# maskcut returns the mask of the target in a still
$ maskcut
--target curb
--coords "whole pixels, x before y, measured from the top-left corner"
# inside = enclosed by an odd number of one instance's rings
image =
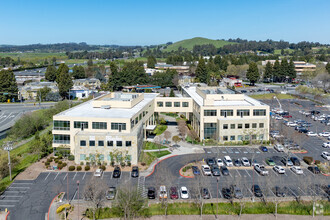
[[[330,176],[330,174],[328,174],[320,173],[325,176]]]
[[[303,151],[305,152],[292,152],[290,153],[297,154],[305,154],[309,152],[307,151]]]
[[[144,177],[148,177],[154,173],[156,165],[161,162],[169,158],[174,157],[179,155],[173,155],[168,157],[167,157],[157,162],[153,167],[153,169],[151,173]]]
[[[52,201],[49,206],[47,217],[47,220],[49,220],[50,210],[51,207],[55,199],[62,193],[63,193],[65,192],[61,192],[55,196],[52,200]]]
[[[181,174],[181,170],[186,166],[183,166],[179,171],[180,176],[184,177],[185,178],[194,178],[194,176],[183,176],[185,175]]]
[[[9,217],[10,211],[8,211],[5,217],[5,220],[7,220],[8,215]]]

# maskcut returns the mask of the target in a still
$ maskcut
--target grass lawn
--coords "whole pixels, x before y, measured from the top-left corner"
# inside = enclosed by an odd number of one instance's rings
[[[162,149],[168,148],[168,147],[158,144],[151,142],[145,142],[143,148],[145,150],[152,150],[159,149],[159,145],[161,150]]]
[[[275,50],[274,51],[275,56],[276,55],[280,55],[281,53],[281,49],[277,49]],[[288,53],[291,53],[295,50],[291,49],[284,49],[284,51]]]
[[[153,132],[153,133],[157,135],[161,135],[167,128],[167,125],[157,125],[157,126]]]
[[[30,53],[16,53],[2,52],[4,53],[0,53],[0,57],[10,57],[13,59],[17,60],[18,56],[21,60],[28,61],[33,61],[42,60],[42,62],[45,58],[50,59],[54,57],[55,57],[58,59],[67,59],[67,57],[65,53],[40,53],[36,52]]]
[[[265,94],[260,94],[252,95],[248,95],[252,98],[257,99],[271,99],[276,95],[277,98],[280,99],[294,99],[296,98],[289,94],[277,94],[271,93],[267,93]]]
[[[160,113],[160,114],[168,116],[175,118],[179,117],[178,116],[178,114],[174,113],[170,113],[172,112],[168,113]]]
[[[166,155],[171,154],[170,152],[166,150],[166,151],[147,152],[142,152],[139,159],[139,162],[143,162],[148,166],[155,160],[158,158],[162,157]]]

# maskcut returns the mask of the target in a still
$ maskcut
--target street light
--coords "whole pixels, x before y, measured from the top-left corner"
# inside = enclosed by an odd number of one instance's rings
[[[78,210],[77,208],[78,213],[77,218],[78,216],[78,220],[79,220],[79,182],[80,184],[79,180],[77,180],[78,194],[78,203],[77,201],[78,205],[77,203]]]
[[[13,148],[12,146],[12,142],[7,142],[6,147],[4,147],[4,150],[8,151],[8,161],[9,171],[10,177],[10,181],[12,181],[11,168],[10,153],[10,152]]]
[[[219,189],[219,185],[218,187],[219,179],[221,178],[217,177],[217,208],[216,219],[218,219],[218,201]]]

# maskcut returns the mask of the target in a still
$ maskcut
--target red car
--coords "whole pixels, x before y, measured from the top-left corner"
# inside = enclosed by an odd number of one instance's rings
[[[284,115],[283,118],[292,118],[292,116],[290,115]]]
[[[176,187],[171,187],[170,190],[169,195],[170,193],[170,198],[173,199],[178,199],[178,192]]]

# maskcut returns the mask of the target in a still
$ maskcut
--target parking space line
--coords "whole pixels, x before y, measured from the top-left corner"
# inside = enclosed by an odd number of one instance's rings
[[[306,195],[306,194],[300,187],[296,187],[302,192],[302,194]]]
[[[26,191],[4,191],[7,193],[24,193],[28,191]]]
[[[270,189],[272,188],[268,188],[275,197],[276,197],[276,196],[272,190]]]
[[[292,193],[296,198],[297,196],[292,190],[289,186],[288,188]]]
[[[0,196],[1,197],[6,198],[9,197],[7,198],[20,197],[24,197],[22,196],[11,196],[4,195]]]
[[[103,178],[105,174],[103,171],[101,178],[103,181]]]
[[[73,180],[74,180],[77,174],[77,172],[75,172],[75,174],[73,178]]]
[[[14,183],[16,182],[12,183],[12,185],[15,184],[21,184],[28,185],[32,185],[34,183]]]
[[[0,205],[0,207],[10,208],[11,207],[15,207],[15,205]]]
[[[249,173],[248,174],[247,170],[245,170],[248,176],[251,177]]]
[[[46,177],[45,178],[44,180],[45,182],[50,174],[50,171]]]
[[[67,172],[63,179],[64,181],[65,179],[68,175],[68,174]]]
[[[29,189],[31,187],[14,187],[11,186],[7,188],[14,189]]]
[[[5,199],[6,200],[1,200],[1,202],[19,202],[19,200],[15,200]]]
[[[274,175],[278,176],[277,172],[273,169],[270,169],[276,174]]]
[[[59,172],[58,172],[54,179],[55,181],[57,177],[60,173],[61,172]]]
[[[311,187],[310,189],[317,197],[318,195]]]
[[[86,171],[83,176],[82,180],[84,180],[86,173]]]
[[[113,177],[112,173],[111,172],[110,179],[114,178]]]
[[[236,170],[237,172],[240,177],[241,177],[241,175],[238,171],[236,168]]]
[[[223,198],[220,188],[218,192],[220,196],[220,198]]]

